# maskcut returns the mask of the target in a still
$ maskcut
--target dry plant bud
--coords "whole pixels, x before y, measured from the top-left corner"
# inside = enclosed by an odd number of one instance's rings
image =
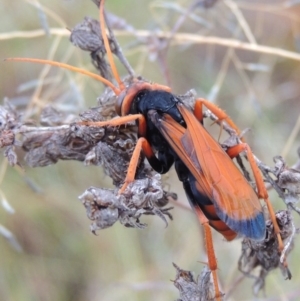
[[[143,215],[156,215],[162,219],[167,226],[168,223],[166,217],[173,218],[169,212],[172,208],[161,208],[161,201],[164,205],[167,195],[162,189],[160,174],[155,174],[152,178],[148,178],[137,180],[130,184],[126,194],[120,195],[116,194],[116,189],[106,189],[91,187],[84,192],[79,198],[87,210],[87,217],[93,221],[90,228],[94,234],[97,230],[104,229],[111,226],[118,221],[123,225],[127,227],[145,228],[146,224],[140,222],[140,217]]]
[[[15,139],[15,136],[13,132],[9,130],[4,130],[1,132],[0,141],[0,147],[3,148],[1,147],[9,146],[13,144]]]
[[[109,65],[104,58],[106,51],[104,45],[103,39],[101,35],[100,23],[96,20],[89,17],[85,17],[84,21],[75,26],[70,35],[70,40],[73,44],[75,46],[85,51],[89,51],[91,55],[92,61],[95,67],[99,70],[101,75],[111,81],[112,79]],[[109,39],[110,46],[113,53],[115,48],[113,42]]]
[[[68,117],[63,115],[63,114],[53,107],[51,106],[46,106],[42,111],[41,113],[40,120],[41,125],[48,126],[55,126],[64,124],[68,123],[69,119]]]
[[[257,295],[260,290],[264,288],[265,280],[269,272],[279,267],[286,279],[291,279],[291,274],[285,263],[285,257],[292,251],[294,242],[295,228],[290,211],[283,210],[276,212],[276,218],[281,231],[280,233],[285,246],[285,247],[281,255],[278,249],[278,241],[274,231],[273,225],[271,221],[267,219],[266,226],[266,238],[262,241],[257,241],[245,238],[242,243],[242,253],[239,259],[239,270],[248,277],[254,278],[255,280],[253,287],[254,294]],[[255,268],[259,269],[258,276],[253,273]]]
[[[70,37],[70,40],[74,46],[78,47],[85,51],[94,52],[98,51],[102,53],[106,53],[103,40],[101,36],[100,23],[96,20],[89,17],[85,17],[83,21],[75,26],[72,30]]]
[[[0,130],[1,132],[6,130],[8,131],[13,129],[21,125],[21,115],[7,99],[4,100],[4,105],[0,107]]]
[[[213,284],[211,280],[211,273],[208,267],[205,265],[200,275],[195,279],[194,275],[190,271],[186,271],[181,269],[174,263],[173,264],[176,270],[176,277],[174,281],[174,286],[179,290],[180,298],[176,301],[200,301],[215,300],[214,295],[214,291]]]
[[[300,192],[300,170],[295,168],[289,168],[286,164],[284,160],[281,156],[275,156],[274,159],[275,164],[274,168],[269,167],[264,164],[256,158],[258,165],[266,180],[277,193],[287,206],[289,210],[293,210],[299,214],[300,214],[300,209],[295,204],[299,202]]]
[[[18,144],[16,140],[16,134],[15,130],[21,126],[21,116],[14,107],[10,104],[8,100],[4,99],[4,105],[0,107],[0,148],[5,148],[4,152],[4,156],[6,157],[8,161],[11,166],[18,164],[17,155],[15,151],[15,145]]]
[[[289,202],[295,203],[295,202],[299,201],[300,187],[300,170],[292,168],[289,168],[286,164],[284,160],[281,156],[278,156],[274,158],[275,165],[274,172],[277,177],[277,184],[280,188],[284,190],[287,195],[286,198],[286,204],[288,205]]]

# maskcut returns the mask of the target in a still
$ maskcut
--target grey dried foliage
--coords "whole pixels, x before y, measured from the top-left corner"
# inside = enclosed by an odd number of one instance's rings
[[[76,116],[70,115],[72,114],[67,114],[59,111],[52,106],[48,105],[41,111],[40,118],[40,124],[44,126],[57,126],[70,123],[71,122],[75,120]]]
[[[112,179],[116,189],[110,190],[92,187],[86,190],[80,197],[87,210],[88,217],[93,221],[91,228],[92,232],[112,225],[112,217],[116,217],[114,223],[118,220],[125,226],[142,228],[146,225],[138,221],[143,214],[160,216],[167,225],[166,216],[171,219],[170,208],[162,208],[168,204],[169,194],[162,189],[161,176],[153,172],[141,157],[136,176],[137,181],[131,184],[125,195],[117,195],[118,188],[122,183],[126,175],[128,164],[137,138],[135,125],[128,125],[115,128],[110,127],[104,128],[85,126],[80,126],[74,122],[69,125],[60,125],[65,117],[59,114],[53,109],[46,108],[47,114],[42,113],[44,126],[28,126],[19,122],[19,118],[16,118],[14,123],[12,116],[19,117],[14,111],[10,112],[11,106],[2,106],[0,111],[6,118],[5,122],[3,118],[1,135],[4,141],[9,141],[3,145],[10,164],[15,164],[17,156],[14,150],[16,145],[26,152],[24,159],[27,164],[32,167],[45,166],[56,163],[60,160],[74,160],[81,161],[88,165],[102,165],[105,171]],[[111,114],[112,108],[103,105],[97,109],[93,108],[81,114],[83,120],[99,121],[104,119]],[[19,140],[6,138],[9,129],[9,136],[21,136]],[[101,104],[105,103],[105,97],[101,97]],[[105,92],[104,96],[110,97],[110,93]],[[100,113],[104,111],[104,117]],[[111,105],[110,101],[106,102]]]
[[[288,254],[292,251],[294,243],[294,238],[296,231],[290,210],[281,210],[276,213],[276,218],[281,231],[281,236],[285,246],[283,253],[281,255],[278,249],[278,241],[274,231],[272,222],[267,219],[266,226],[266,238],[262,241],[257,241],[246,238],[243,239],[242,244],[242,253],[239,259],[239,269],[245,276],[254,278],[253,291],[256,296],[260,290],[264,288],[266,276],[274,269],[279,268],[286,279],[291,279],[291,273],[286,265],[285,259]],[[258,270],[258,275],[254,274],[254,269]]]
[[[112,189],[107,189],[91,187],[87,190],[79,197],[86,209],[88,217],[93,221],[90,228],[93,233],[100,229],[104,229],[111,226],[118,220],[123,225],[127,227],[145,228],[146,224],[140,222],[140,217],[145,214],[148,215],[156,215],[164,221],[166,226],[168,223],[165,215],[172,219],[172,215],[168,211],[173,208],[160,208],[161,204],[165,205],[165,200],[167,200],[168,196],[162,189],[161,176],[157,174],[150,178],[140,179],[129,185],[129,188],[124,195],[116,195],[116,191]]]
[[[196,280],[192,272],[180,269],[174,262],[173,264],[176,270],[176,277],[174,281],[174,285],[178,290],[180,295],[180,299],[175,300],[178,301],[204,301],[211,300],[211,301],[215,300],[214,295],[214,289],[213,284],[211,280],[211,273],[208,267],[205,265],[202,270],[200,275],[199,275]]]
[[[113,225],[117,221],[128,227],[135,227],[142,228],[146,225],[138,221],[143,214],[160,216],[167,225],[166,217],[173,218],[169,212],[170,208],[163,208],[168,202],[168,194],[163,190],[160,175],[154,173],[150,167],[144,163],[142,156],[136,176],[137,181],[130,185],[125,195],[117,195],[118,189],[124,180],[129,162],[136,142],[136,126],[128,124],[117,128],[109,127],[103,128],[88,126],[80,126],[74,122],[67,128],[62,128],[52,131],[51,127],[46,133],[34,132],[26,133],[22,142],[23,149],[27,152],[25,159],[29,166],[44,166],[55,163],[59,160],[73,160],[82,161],[87,165],[102,165],[108,177],[111,177],[116,188],[112,190],[92,187],[88,189],[79,197],[86,209],[88,217],[92,220],[91,231],[95,233],[99,229],[103,229]],[[82,121],[101,121],[116,114],[113,108],[115,96],[111,102],[111,93],[105,91],[99,102],[101,106],[90,109],[80,114]],[[61,123],[57,120],[57,114],[53,114],[57,123]]]
[[[4,101],[4,105],[0,107],[0,148],[4,148],[4,155],[7,159],[10,165],[15,166],[18,162],[17,155],[15,151],[15,147],[17,146],[15,129],[21,126],[21,116],[19,112],[14,108],[6,98]]]
[[[277,192],[278,196],[282,199],[287,206],[288,209],[296,212],[300,215],[300,209],[295,205],[299,202],[300,192],[300,171],[299,167],[300,155],[300,149],[298,149],[298,153],[299,157],[298,162],[294,164],[294,167],[289,167],[281,156],[275,156],[273,159],[275,164],[273,168],[268,166],[263,163],[256,157],[256,161],[259,167],[265,178],[265,181],[269,184],[269,188],[273,188]]]
[[[70,40],[74,46],[78,47],[82,50],[90,52],[93,64],[99,70],[101,75],[107,79],[112,80],[111,74],[107,62],[103,59],[106,52],[101,34],[100,23],[96,20],[89,17],[85,17],[84,20],[73,28],[70,36]],[[115,47],[111,39],[108,39],[113,53],[115,53]]]
[[[102,76],[111,81],[113,78],[111,74],[109,65],[104,58],[106,52],[101,32],[101,27],[99,21],[86,16],[83,21],[74,27],[71,32],[70,39],[74,46],[78,47],[82,50],[90,52],[91,59],[93,64],[99,71]],[[134,72],[130,65],[123,54],[121,49],[119,46],[117,41],[114,37],[113,29],[121,29],[129,31],[134,32],[134,28],[130,25],[124,20],[111,13],[105,13],[105,20],[108,25],[109,34],[108,39],[112,53],[115,54],[127,70],[130,75],[133,76]],[[98,7],[100,2],[94,1]]]
[[[293,168],[289,168],[286,164],[284,160],[281,156],[275,156],[274,159],[275,165],[273,173],[277,176],[276,183],[277,186],[276,189],[278,193],[284,201],[287,206],[295,211],[300,214],[300,210],[296,206],[299,200],[300,188],[300,176],[299,169]],[[298,154],[299,156],[299,149]]]
[[[74,46],[78,47],[84,51],[93,52],[98,51],[104,53],[106,53],[103,40],[101,36],[100,23],[96,20],[89,17],[85,17],[83,21],[75,26],[72,30],[70,37],[70,40]],[[112,44],[110,39],[109,41],[111,45]]]

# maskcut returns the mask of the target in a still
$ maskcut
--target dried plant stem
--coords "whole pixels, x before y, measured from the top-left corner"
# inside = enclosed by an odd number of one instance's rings
[[[0,34],[0,41],[3,40],[7,40],[19,38],[23,39],[30,38],[35,38],[47,35],[43,29],[37,29],[39,30],[21,31],[15,31],[3,33]],[[70,35],[70,31],[66,29],[60,28],[50,28],[50,35],[57,36],[66,36]]]
[[[230,0],[225,0],[224,3],[229,7],[239,23],[240,27],[242,28],[245,35],[251,44],[257,44],[255,37],[252,32],[249,25],[246,20],[243,14],[236,3],[234,1]]]
[[[296,52],[286,50],[279,48],[256,44],[244,42],[236,39],[230,39],[222,38],[214,36],[204,36],[196,34],[180,33],[176,33],[172,38],[172,44],[184,44],[188,43],[197,44],[209,44],[246,50],[259,53],[263,53],[277,56],[289,59],[300,61],[300,54]],[[0,40],[4,40],[16,38],[32,38],[46,35],[44,30],[35,30],[33,31],[16,31],[8,33],[0,34]],[[57,28],[50,28],[50,34],[52,35],[69,36],[69,31],[65,29]],[[153,31],[141,30],[136,30],[134,33],[134,37],[143,37],[147,38],[153,35]],[[159,38],[164,38],[169,39],[172,33],[168,32],[155,32],[155,35]],[[119,30],[115,30],[115,36],[124,36],[133,35],[133,33],[127,31]]]
[[[53,126],[43,127],[38,127],[22,125],[21,127],[16,129],[12,130],[15,134],[23,134],[32,132],[36,133],[41,132],[48,132],[46,131],[53,132],[62,130],[66,130],[70,129],[70,125]]]

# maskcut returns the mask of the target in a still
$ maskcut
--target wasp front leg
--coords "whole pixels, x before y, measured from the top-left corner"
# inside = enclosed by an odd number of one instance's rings
[[[120,194],[124,193],[128,185],[134,181],[137,168],[140,156],[141,151],[143,150],[143,152],[148,159],[148,157],[150,158],[155,157],[155,154],[154,154],[150,144],[149,143],[144,137],[140,137],[137,142],[130,160],[123,186],[120,188],[119,193]]]
[[[123,186],[119,189],[119,194],[123,194],[129,184],[134,181],[136,172],[138,166],[140,155],[142,150],[149,163],[154,170],[162,174],[167,172],[170,168],[174,161],[171,156],[171,160],[166,154],[159,152],[157,158],[154,152],[150,143],[146,138],[147,128],[147,122],[145,116],[141,114],[134,114],[120,117],[112,120],[106,121],[93,122],[85,121],[79,122],[76,124],[82,125],[100,127],[105,127],[109,126],[114,127],[123,125],[129,122],[136,121],[138,126],[138,135],[140,138],[138,139],[131,157],[124,182]],[[157,111],[153,110],[148,115],[152,117],[157,115]]]
[[[174,158],[170,155],[168,151],[162,147],[161,149],[157,151],[157,157],[155,154],[152,147],[151,142],[148,141],[146,137],[147,127],[146,119],[142,114],[138,120],[138,132],[140,137],[137,142],[129,164],[127,174],[124,183],[119,192],[119,193],[123,193],[128,185],[130,183],[134,181],[136,171],[141,151],[142,151],[152,168],[158,173],[163,174],[169,171],[174,162]],[[155,126],[159,129],[160,128],[159,117],[157,111],[153,110],[149,110],[148,114],[149,120]],[[158,134],[151,133],[147,133],[153,137]],[[161,138],[160,136],[156,136],[157,139]]]
[[[138,132],[139,136],[146,136],[146,120],[144,116],[140,114],[133,114],[125,116],[106,121],[95,121],[97,122],[89,121],[83,121],[76,124],[81,125],[97,127],[115,127],[123,125],[130,122],[138,122]],[[131,158],[125,180],[123,185],[119,191],[119,194],[123,193],[128,185],[130,183],[134,181],[135,175],[140,154],[142,148],[146,156],[146,157],[150,157],[155,156],[148,142],[145,138],[139,138],[136,145]]]
[[[109,127],[107,126],[114,127],[124,125],[127,123],[137,121],[138,119],[139,127],[139,135],[144,136],[145,134],[146,125],[146,121],[143,115],[139,114],[131,114],[133,115],[129,115],[120,117],[106,121],[85,121],[77,122],[78,125],[92,126],[95,127]]]

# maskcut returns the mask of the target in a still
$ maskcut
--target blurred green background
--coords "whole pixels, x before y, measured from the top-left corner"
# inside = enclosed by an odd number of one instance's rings
[[[78,197],[89,186],[111,187],[111,180],[104,175],[100,167],[87,167],[77,162],[61,162],[51,167],[31,169],[24,165],[24,170],[8,167],[3,157],[0,172],[2,199],[6,199],[15,210],[15,214],[10,214],[0,207],[0,224],[13,233],[22,248],[22,252],[18,252],[0,235],[0,300],[53,300],[57,301],[96,300],[174,300],[180,296],[170,280],[175,278],[174,262],[182,268],[200,273],[205,257],[201,229],[192,211],[176,206],[172,212],[174,219],[166,229],[159,218],[151,217],[142,218],[149,225],[145,230],[129,229],[117,224],[94,235],[89,232],[89,223]],[[169,83],[175,93],[182,94],[194,88],[198,95],[215,102],[228,113],[241,129],[250,128],[246,138],[256,155],[265,163],[273,166],[273,156],[283,154],[288,164],[292,165],[298,160],[299,134],[297,127],[300,109],[300,53],[300,8],[295,1],[274,1],[220,1],[208,9],[201,8],[201,1],[183,21],[178,32],[191,34],[195,37],[214,37],[238,40],[248,43],[269,46],[265,51],[252,51],[220,46],[208,40],[198,44],[175,33],[166,54],[160,59],[156,56],[159,43],[149,41],[148,45],[142,44],[137,36],[118,31],[117,36],[126,56],[137,73],[150,80],[164,84]],[[87,15],[98,19],[98,11],[92,1],[75,0],[49,1],[1,0],[0,5],[0,58],[17,57],[51,58],[93,71],[89,55],[72,46],[64,29],[72,28]],[[13,103],[25,106],[29,102],[35,103],[33,112],[26,111],[31,119],[43,105],[52,103],[62,110],[77,113],[95,104],[103,85],[83,76],[69,73],[53,68],[46,74],[44,66],[25,63],[0,62],[0,98],[8,97]],[[107,0],[106,9],[124,19],[137,30],[169,32],[186,13],[193,1]],[[300,276],[297,261],[300,246],[296,237],[295,249],[288,259],[293,276],[292,281],[285,281],[279,271],[274,271],[267,279],[265,295],[260,294],[260,300],[299,300],[300,292],[299,286]],[[222,291],[227,292],[240,276],[236,266],[241,247],[239,240],[227,244],[218,233],[214,233]],[[227,300],[254,300],[251,289],[253,279],[244,279],[236,288]],[[171,190],[178,192],[180,204],[188,204],[173,171],[165,179]],[[276,209],[281,209],[285,207],[275,193],[270,193]],[[281,48],[291,52],[295,58],[291,59],[289,53],[277,54]],[[40,191],[34,191],[27,181],[34,182]],[[50,28],[55,34],[48,36],[43,33]],[[37,29],[40,36],[30,37]],[[295,221],[297,227],[300,219],[296,216]],[[121,74],[125,75],[124,69],[120,68]]]

